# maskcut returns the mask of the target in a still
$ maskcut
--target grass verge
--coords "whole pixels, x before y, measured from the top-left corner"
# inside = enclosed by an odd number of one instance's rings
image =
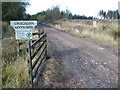
[[[24,88],[29,87],[30,82],[29,84],[28,66],[27,61],[24,54],[23,56],[22,54],[22,57],[17,57],[16,42],[16,40],[3,40],[3,45],[5,45],[1,48],[3,48],[3,53],[2,58],[3,62],[2,69],[2,82],[3,88]]]
[[[3,25],[3,31],[2,35],[3,33],[2,45],[1,50],[2,48],[2,88],[28,88],[30,84],[29,81],[28,66],[27,61],[25,57],[27,55],[23,54],[21,57],[17,57],[17,46],[16,46],[17,44],[15,39],[14,38],[10,38],[16,36],[14,35],[14,31],[8,24],[4,22]]]
[[[6,65],[8,66],[3,66],[2,80],[3,82],[2,81],[3,87],[4,88],[24,88],[29,87],[29,77],[27,68],[26,63],[27,65],[26,61],[21,58],[21,60],[19,57],[19,59],[13,62],[11,62],[11,64]],[[3,64],[5,65],[4,62]]]
[[[85,37],[86,37],[97,40],[103,42],[110,44],[117,47],[118,45],[118,38],[120,38],[120,31],[118,29],[118,21],[116,20],[109,20],[103,21],[105,20],[101,21],[97,21],[97,26],[95,27],[93,27],[92,22],[92,20],[70,20],[66,21],[57,21],[54,23],[49,26],[51,26],[57,29],[65,31],[65,32],[69,32],[71,34],[80,36]]]

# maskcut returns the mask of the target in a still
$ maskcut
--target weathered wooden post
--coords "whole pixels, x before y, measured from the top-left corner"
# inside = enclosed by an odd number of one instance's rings
[[[31,87],[33,87],[33,80],[32,67],[32,61],[31,57],[32,53],[31,42],[33,41],[29,41],[28,44],[29,49],[28,50],[29,54],[28,52],[28,56],[29,60],[28,58],[29,66],[29,71],[30,77]]]
[[[19,40],[17,40],[17,57],[21,56],[20,55],[20,49]]]

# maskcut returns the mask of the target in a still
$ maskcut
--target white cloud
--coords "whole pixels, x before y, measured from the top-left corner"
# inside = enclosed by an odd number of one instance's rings
[[[73,14],[80,14],[84,15],[82,14],[89,16],[89,15],[92,16],[97,16],[97,12],[99,12],[99,10],[114,10],[118,9],[118,4],[119,0],[30,0],[30,2],[31,6],[27,9],[27,13],[34,14],[43,10],[47,10],[49,8],[53,6],[59,5],[62,10],[65,10],[66,8],[70,10]]]

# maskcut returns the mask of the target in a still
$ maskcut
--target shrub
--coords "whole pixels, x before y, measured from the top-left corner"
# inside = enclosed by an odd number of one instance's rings
[[[13,28],[11,26],[10,27],[8,23],[4,22],[2,24],[2,38],[6,38],[13,37],[15,36],[15,32]]]

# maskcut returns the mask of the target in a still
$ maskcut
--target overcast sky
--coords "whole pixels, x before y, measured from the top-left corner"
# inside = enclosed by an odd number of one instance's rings
[[[65,10],[67,9],[71,11],[73,15],[74,14],[77,14],[89,16],[97,16],[99,11],[103,9],[104,10],[114,10],[118,9],[118,3],[120,0],[30,0],[30,4],[31,4],[27,9],[27,13],[31,14],[31,15],[44,10],[48,10],[47,9],[52,7],[53,6],[57,6],[57,5],[59,6],[61,10]]]

